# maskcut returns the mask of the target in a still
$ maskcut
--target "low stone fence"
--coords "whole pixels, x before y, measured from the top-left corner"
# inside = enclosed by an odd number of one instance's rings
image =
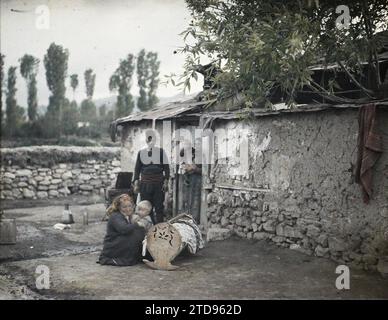
[[[1,150],[0,187],[0,199],[39,199],[63,197],[72,194],[90,195],[95,194],[103,195],[104,189],[115,183],[117,173],[121,171],[120,158],[120,148],[110,147],[74,147],[43,146],[37,147],[5,148]]]

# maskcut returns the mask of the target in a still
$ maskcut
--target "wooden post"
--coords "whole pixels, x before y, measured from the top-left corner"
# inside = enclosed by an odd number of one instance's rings
[[[174,176],[172,186],[172,192],[173,202],[172,209],[173,211],[172,216],[176,216],[178,213],[178,166],[179,165],[175,164],[176,148],[174,141],[171,146],[171,168],[174,168],[173,172],[172,172]],[[172,135],[173,135],[176,129],[176,121],[174,118],[172,121],[172,125],[171,129],[172,131]]]
[[[205,159],[203,153],[202,156],[202,176],[201,197],[200,218],[200,226],[201,224],[206,235],[207,234],[208,226],[208,219],[207,214],[208,208],[207,201],[207,197],[209,193],[209,175],[210,165],[206,164],[208,159]],[[204,119],[201,115],[199,122],[199,128],[204,129]],[[202,140],[201,143],[203,142]]]

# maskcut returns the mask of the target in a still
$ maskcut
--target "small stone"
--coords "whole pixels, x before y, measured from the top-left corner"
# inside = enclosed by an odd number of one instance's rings
[[[319,257],[323,257],[324,256],[329,252],[329,248],[324,248],[320,245],[318,245],[315,249],[315,255]]]
[[[121,166],[121,162],[118,160],[113,160],[111,164],[112,166],[116,167],[120,167]]]
[[[298,230],[289,226],[285,226],[284,229],[284,235],[285,237],[296,238],[303,238],[303,237],[302,233]]]
[[[224,240],[228,238],[232,235],[232,231],[228,229],[224,228],[209,228],[207,234],[207,241],[211,241]]]
[[[93,186],[85,184],[82,184],[79,186],[80,190],[85,191],[91,191],[93,190]]]
[[[23,195],[21,191],[17,189],[15,190],[13,190],[13,195],[14,197],[19,199],[23,198]]]
[[[12,190],[13,188],[12,184],[5,184],[4,186],[2,183],[0,189],[7,190]]]
[[[261,217],[262,213],[261,211],[257,210],[256,210],[252,212],[253,215],[257,217]]]
[[[4,179],[1,179],[2,184],[8,185],[12,185],[12,184],[14,180],[12,179],[6,178],[2,178]]]
[[[1,190],[1,191],[2,197],[3,195],[6,199],[10,199],[13,198],[13,192],[11,191],[5,190]]]
[[[283,236],[284,234],[284,224],[279,224],[277,225],[275,230],[277,235],[279,236]]]
[[[94,179],[89,183],[95,187],[97,186],[101,186],[102,185],[102,181],[98,179]]]
[[[70,194],[70,190],[67,188],[62,188],[57,191],[61,194],[67,195]]]
[[[294,250],[299,250],[301,248],[299,244],[291,244],[289,247],[289,249]]]
[[[88,168],[81,170],[84,172],[82,173],[89,174],[93,174],[97,171],[93,168]]]
[[[32,176],[32,171],[27,169],[23,169],[25,170],[20,170],[16,172],[16,176],[24,176],[28,177]]]
[[[346,243],[342,240],[336,237],[330,237],[328,241],[330,251],[338,252],[342,252],[346,250]]]
[[[328,245],[328,239],[327,235],[323,234],[321,234],[321,236],[320,234],[316,240],[316,242],[323,246],[323,247],[327,247]]]
[[[28,184],[34,187],[38,186],[37,185],[37,183],[35,179],[34,178],[30,178],[28,181]]]
[[[276,228],[276,234],[279,236],[283,236],[289,238],[303,238],[303,236],[300,231],[290,226],[282,224],[279,224]]]
[[[276,243],[278,244],[284,241],[285,239],[284,237],[278,236],[274,236],[271,240]]]
[[[29,199],[33,198],[35,195],[36,194],[32,191],[28,189],[24,189],[23,192],[23,197]]]
[[[272,220],[269,220],[264,223],[263,228],[266,231],[271,232],[275,232],[276,226],[276,221]]]
[[[48,197],[48,193],[45,191],[39,191],[38,193],[37,191],[37,196],[39,199],[43,199]]]
[[[68,172],[64,172],[62,175],[62,179],[65,180],[72,178],[72,176],[73,176],[71,171],[66,171]]]
[[[316,238],[318,237],[320,233],[320,229],[317,227],[313,225],[309,225],[307,228],[307,230],[306,235],[310,237],[315,239]]]
[[[241,217],[237,217],[236,219],[236,223],[235,221],[236,225],[240,226],[244,225],[242,223],[242,218]]]
[[[85,181],[89,181],[91,178],[91,176],[87,174],[80,174],[78,178],[79,178],[79,180]]]
[[[263,240],[268,238],[268,234],[264,232],[256,232],[253,234],[253,238],[257,240]]]
[[[238,236],[242,238],[245,238],[246,237],[246,233],[245,233],[241,230],[235,230],[234,233]]]
[[[3,175],[4,178],[13,179],[11,180],[15,179],[15,175],[9,172],[7,172]]]
[[[228,219],[226,217],[222,217],[221,220],[221,227],[226,227],[229,223]]]
[[[250,228],[251,226],[250,220],[246,217],[242,217],[242,226],[244,226],[246,228]]]
[[[58,197],[59,194],[58,191],[54,190],[50,190],[48,193],[49,196],[54,197]]]
[[[17,186],[20,188],[23,188],[28,186],[29,185],[25,182],[20,182],[20,184],[19,182]]]
[[[39,182],[39,185],[47,186],[51,184],[51,183],[50,179],[47,179],[46,177],[46,179]]]

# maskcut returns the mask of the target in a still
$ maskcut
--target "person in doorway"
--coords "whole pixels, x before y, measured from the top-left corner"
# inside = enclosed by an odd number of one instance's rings
[[[147,147],[138,152],[134,172],[134,187],[139,190],[141,201],[146,200],[150,201],[155,211],[155,216],[151,215],[151,218],[154,224],[156,224],[164,221],[164,198],[168,188],[168,182],[170,174],[170,170],[167,156],[164,150],[155,146],[156,138],[154,130],[146,130],[146,139]]]
[[[201,223],[200,222],[200,209],[201,197],[202,175],[202,168],[201,164],[196,164],[195,157],[195,149],[186,143],[180,151],[180,156],[186,160],[181,164],[181,171],[183,174],[183,212],[191,215],[194,219],[197,224]],[[191,148],[192,156],[191,154],[191,159],[187,159],[187,156],[185,156],[185,150],[191,150],[187,148]]]
[[[141,261],[142,248],[142,244],[145,234],[144,228],[136,223],[131,223],[131,217],[134,213],[135,205],[133,199],[127,194],[122,194],[114,199],[111,205],[107,210],[109,218],[107,225],[107,231],[104,239],[102,252],[97,263],[104,265],[127,266],[134,265]]]

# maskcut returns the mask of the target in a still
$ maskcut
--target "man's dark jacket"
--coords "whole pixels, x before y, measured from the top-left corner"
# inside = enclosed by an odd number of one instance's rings
[[[134,177],[134,181],[139,180],[140,174],[147,176],[151,175],[155,176],[162,175],[164,171],[164,179],[169,179],[170,172],[168,160],[167,156],[165,152],[162,148],[152,147],[151,150],[143,149],[138,152],[135,167]]]

